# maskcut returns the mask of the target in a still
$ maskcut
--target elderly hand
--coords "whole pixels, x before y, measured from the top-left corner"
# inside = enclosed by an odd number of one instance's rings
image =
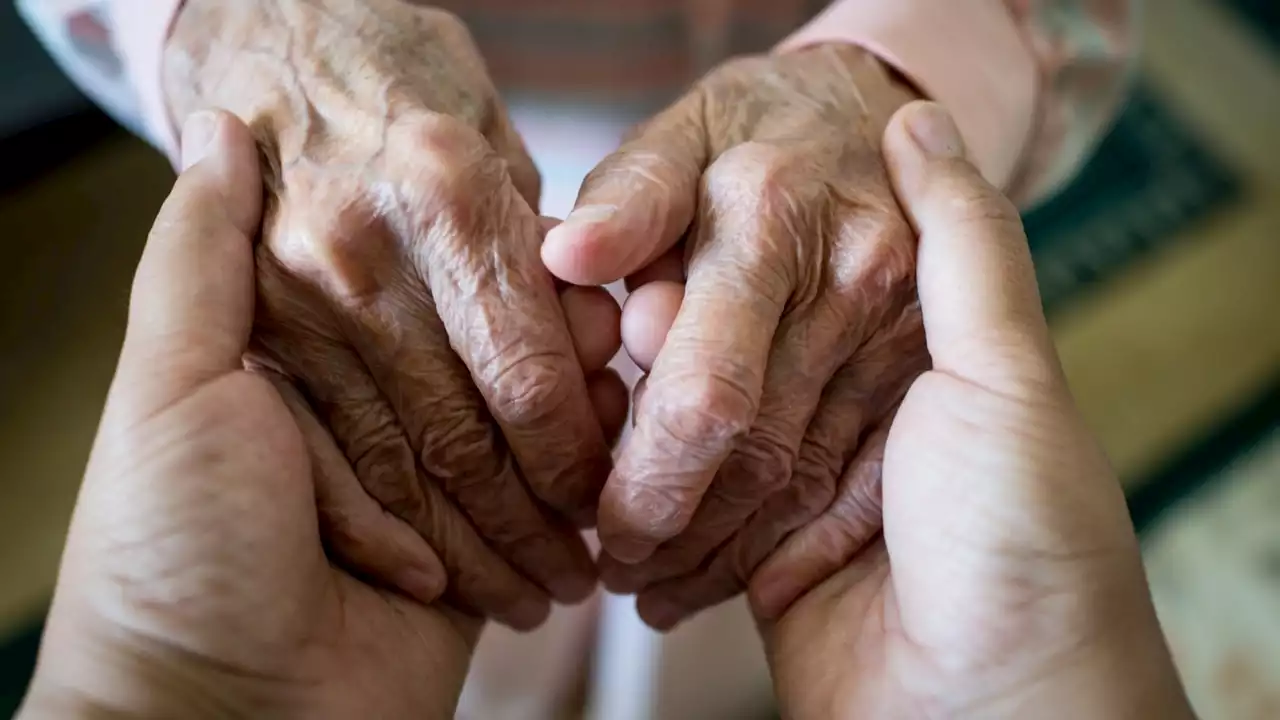
[[[899,197],[919,232],[919,293],[933,369],[915,380],[891,423],[881,424],[888,437],[883,459],[883,539],[862,550],[844,544],[845,521],[833,512],[794,534],[752,579],[754,599],[774,609],[785,608],[795,594],[797,573],[803,582],[839,570],[837,575],[800,599],[764,632],[784,717],[795,718],[939,716],[997,718],[1191,718],[1152,606],[1135,537],[1117,478],[1075,409],[1058,363],[1040,306],[1031,260],[1016,210],[965,161],[958,132],[940,106],[918,102],[898,113],[885,136],[885,152]],[[837,548],[820,568],[796,563],[815,544]]]
[[[518,628],[535,627],[548,613],[548,594],[560,601],[581,600],[595,587],[595,566],[576,529],[595,520],[595,504],[611,464],[604,425],[620,426],[627,399],[621,381],[603,368],[618,346],[617,307],[603,290],[571,289],[561,298],[539,258],[538,175],[509,121],[466,30],[451,15],[396,0],[300,0],[236,2],[187,0],[165,51],[166,89],[175,116],[209,105],[229,108],[249,124],[262,148],[267,193],[262,245],[258,249],[259,299],[254,358],[294,379],[334,434],[364,489],[386,509],[414,526],[440,555],[449,573],[451,601]],[[568,323],[581,323],[584,341],[575,347]]]
[[[885,122],[913,93],[871,55],[853,46],[829,45],[779,55],[735,60],[708,75],[682,99],[653,119],[591,173],[568,220],[549,234],[542,253],[549,269],[566,281],[591,285],[626,276],[634,291],[623,312],[623,341],[634,360],[649,372],[635,411],[635,428],[600,499],[601,579],[614,591],[639,591],[639,610],[647,622],[662,629],[741,590],[754,569],[787,533],[811,520],[831,504],[840,478],[868,433],[896,405],[908,381],[926,367],[914,282],[914,240],[889,187],[878,145]],[[879,515],[868,507],[863,518],[868,536],[878,528]]]
[[[388,556],[389,565],[403,562],[418,599],[377,588],[328,562],[317,516],[326,502],[338,502],[359,523],[382,512],[372,500],[342,496],[359,487],[339,450],[297,396],[282,396],[262,374],[242,369],[254,310],[252,241],[258,230],[261,189],[253,141],[246,127],[224,113],[191,123],[183,157],[194,165],[180,177],[151,233],[134,283],[127,334],[71,527],[37,669],[21,718],[126,717],[452,717],[480,621],[427,603],[444,590],[444,569],[409,525],[371,525],[390,533],[363,538],[367,542],[405,549],[405,557]]]

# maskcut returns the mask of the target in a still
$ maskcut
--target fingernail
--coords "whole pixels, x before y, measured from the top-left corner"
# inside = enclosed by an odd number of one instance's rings
[[[910,109],[906,122],[910,134],[919,148],[928,156],[939,158],[958,158],[964,155],[965,149],[962,137],[951,115],[940,104],[929,102],[918,102]]]
[[[602,543],[607,553],[620,562],[627,564],[636,564],[642,562],[652,555],[656,547],[651,541],[629,536],[614,536],[606,540],[602,537]]]
[[[771,581],[765,580],[753,584],[749,598],[754,614],[758,617],[765,620],[774,620],[780,615],[782,610],[791,599],[791,592],[789,584],[775,579]]]
[[[219,120],[217,114],[211,111],[199,111],[189,116],[184,124],[181,139],[181,164],[184,171],[202,160],[209,155],[212,149],[217,132]]]
[[[444,592],[446,581],[439,571],[413,567],[405,570],[401,579],[402,589],[421,602],[428,604],[435,602]]]
[[[616,205],[586,205],[574,209],[564,221],[563,226],[580,227],[600,223],[610,218],[617,210]]]
[[[643,621],[655,630],[662,631],[671,630],[682,618],[683,613],[678,607],[663,600],[648,600],[638,604],[639,613]]]

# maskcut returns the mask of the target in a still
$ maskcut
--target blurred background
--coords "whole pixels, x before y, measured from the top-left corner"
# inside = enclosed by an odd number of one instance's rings
[[[1075,395],[1124,479],[1160,613],[1196,709],[1205,720],[1280,718],[1280,3],[1275,0],[1148,0],[1139,77],[1130,103],[1084,173],[1062,195],[1026,218],[1047,308]],[[6,265],[0,284],[0,716],[13,712],[30,671],[69,516],[121,338],[130,277],[148,227],[173,178],[165,160],[96,111],[57,71],[6,0],[0,0],[0,254]]]

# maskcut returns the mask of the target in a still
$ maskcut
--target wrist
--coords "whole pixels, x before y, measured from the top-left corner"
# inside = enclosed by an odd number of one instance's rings
[[[1090,665],[1075,670],[1062,672],[970,711],[966,716],[986,720],[993,718],[1055,717],[1068,718],[1088,717],[1100,720],[1127,720],[1131,718],[1161,718],[1167,720],[1194,720],[1195,716],[1173,668],[1162,664],[1155,668],[1115,662],[1115,658],[1086,658],[1081,661]]]
[[[877,142],[894,113],[904,105],[923,98],[921,91],[894,67],[872,52],[858,45],[840,41],[828,41],[809,45],[777,48],[773,54],[801,59],[811,58],[815,67],[831,64],[839,65],[839,77],[848,81],[850,99],[842,104],[865,113]]]
[[[274,14],[267,1],[255,0],[227,3],[216,0],[185,0],[173,22],[163,49],[161,80],[163,104],[173,127],[180,127],[187,116],[198,110],[214,107],[228,110],[246,120],[278,117],[287,109],[288,93],[285,83],[291,72],[289,56],[304,49],[293,46],[298,42],[307,42],[278,20],[282,16],[292,16],[298,0],[280,0]],[[297,77],[294,81],[301,84],[305,78]]]
[[[383,144],[387,127],[408,113],[426,113],[450,117],[477,131],[486,131],[494,118],[496,94],[465,25],[446,12],[396,0],[247,0],[231,3],[220,0],[186,0],[165,47],[163,72],[165,100],[171,117],[179,124],[195,110],[214,107],[235,113],[249,126],[268,155],[269,164],[285,165],[341,134],[341,148],[323,148],[351,160],[376,156]]]
[[[1143,584],[1143,594],[1133,603],[1117,602],[1094,615],[1099,618],[1092,629],[1073,633],[1067,627],[1061,632],[1076,638],[1074,648],[1029,665],[1038,669],[1027,669],[1008,691],[995,694],[992,699],[973,707],[965,714],[974,718],[1075,717],[1122,720],[1139,717],[1190,720],[1194,717]]]
[[[397,658],[405,669],[396,680],[388,679],[357,662],[349,666],[327,664],[325,649],[312,644],[260,649],[265,663],[249,665],[228,659],[244,652],[217,654],[185,643],[161,629],[139,632],[75,604],[56,599],[42,640],[38,666],[17,717],[21,720],[96,720],[100,718],[182,718],[190,720],[278,717],[328,718],[409,716],[434,719],[453,718],[481,625],[476,619],[446,608],[411,608],[414,613],[430,612],[434,616],[425,622],[419,617],[417,652]],[[382,660],[380,642],[351,650],[370,652],[367,659]],[[233,645],[244,639],[229,636]],[[406,694],[395,688],[412,687]]]
[[[933,0],[839,0],[777,46],[780,51],[833,42],[851,43],[867,49],[896,69],[929,98],[947,107],[953,116],[969,150],[970,158],[992,184],[1004,189],[1013,178],[1033,131],[1039,86],[1036,61],[1004,2],[997,0],[976,0],[962,3]]]
[[[93,720],[128,717],[129,713],[103,706],[96,701],[67,688],[51,688],[38,677],[33,679],[21,706],[15,716],[15,720]]]
[[[204,718],[255,717],[266,708],[279,707],[279,688],[264,679],[252,677],[163,641],[147,638],[100,621],[67,623],[54,611],[42,642],[39,663],[18,717],[28,720],[47,718],[139,718],[180,717],[198,720]]]

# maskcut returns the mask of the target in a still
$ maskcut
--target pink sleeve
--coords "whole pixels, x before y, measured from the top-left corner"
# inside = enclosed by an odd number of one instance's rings
[[[947,106],[956,118],[974,160],[987,178],[1025,204],[1031,204],[1051,193],[1075,172],[1111,119],[1125,90],[1135,1],[1131,0],[837,0],[824,12],[780,45],[781,50],[822,42],[851,42],[874,52],[914,82],[929,97]]]

